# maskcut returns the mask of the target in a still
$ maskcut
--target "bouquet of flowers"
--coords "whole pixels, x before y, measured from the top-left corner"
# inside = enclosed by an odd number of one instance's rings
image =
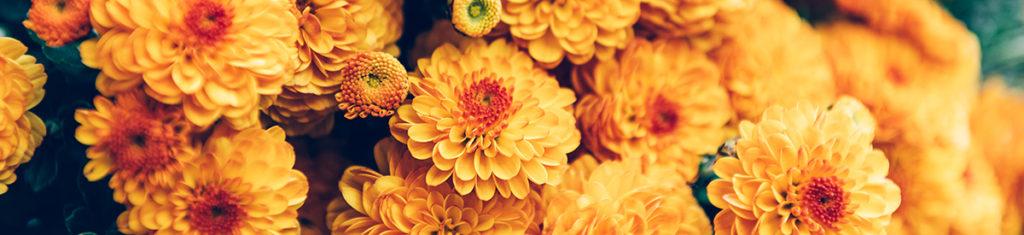
[[[1017,78],[1024,65],[1022,2],[1007,0],[962,1],[903,0],[33,0],[5,0],[0,15],[0,225],[5,234],[884,234],[1024,234],[1024,100]]]

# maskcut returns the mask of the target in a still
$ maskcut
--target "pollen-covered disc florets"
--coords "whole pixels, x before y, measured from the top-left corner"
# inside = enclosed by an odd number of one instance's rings
[[[335,96],[340,109],[346,111],[345,117],[350,119],[368,117],[366,116],[384,117],[394,114],[408,93],[409,85],[407,74],[398,60],[390,54],[379,52],[367,52],[358,54],[346,59],[340,74],[342,80],[339,91]]]
[[[500,0],[454,0],[451,11],[452,22],[459,31],[469,36],[476,37],[480,37],[487,34],[499,24],[502,11],[502,5]]]

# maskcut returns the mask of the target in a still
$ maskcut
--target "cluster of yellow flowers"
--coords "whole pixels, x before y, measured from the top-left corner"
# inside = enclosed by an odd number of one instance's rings
[[[136,234],[297,234],[301,227],[297,217],[311,187],[304,173],[294,169],[297,154],[285,136],[329,135],[339,110],[345,118],[388,118],[390,136],[378,141],[373,152],[377,167],[355,166],[345,168],[337,185],[340,195],[325,208],[329,232],[340,234],[940,234],[1021,233],[1024,210],[1024,114],[1024,96],[995,79],[979,91],[979,45],[973,35],[932,0],[835,0],[836,9],[847,17],[812,26],[781,0],[448,0],[430,4],[446,4],[448,19],[439,19],[408,48],[405,68],[397,59],[404,24],[402,0],[73,0],[35,1],[26,24],[51,46],[65,45],[94,29],[98,36],[79,45],[83,64],[101,71],[96,80],[95,109],[78,109],[76,139],[89,147],[83,173],[90,182],[108,178],[114,200],[128,208],[116,219],[120,232]],[[27,111],[40,101],[46,75],[16,40],[0,40],[0,193],[14,180],[13,169],[30,158],[45,130],[39,118]],[[692,191],[703,160],[721,150],[734,154],[713,159],[714,179],[706,187],[708,202],[721,211],[708,217]],[[732,138],[736,144],[719,148]]]

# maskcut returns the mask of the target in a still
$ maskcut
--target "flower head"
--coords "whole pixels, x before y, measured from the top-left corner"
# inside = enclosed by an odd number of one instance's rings
[[[488,43],[478,40],[459,48],[446,44],[438,48],[430,59],[420,59],[417,73],[411,77],[413,99],[411,103],[402,105],[390,121],[393,137],[408,145],[413,158],[433,162],[425,179],[432,187],[450,180],[459,194],[466,195],[475,190],[477,196],[485,201],[491,199],[496,191],[503,197],[526,198],[530,193],[531,183],[539,185],[556,182],[567,161],[567,154],[578,146],[581,134],[576,130],[571,105],[576,99],[571,90],[558,87],[558,82],[543,70],[535,66],[529,56],[503,40]]]
[[[831,69],[824,51],[821,38],[808,23],[802,21],[798,14],[781,1],[754,1],[749,12],[738,16],[735,23],[731,23],[726,32],[727,38],[719,48],[712,52],[712,56],[720,67],[732,104],[741,120],[757,120],[763,111],[770,105],[794,105],[799,102],[809,102],[814,105],[826,106],[835,100],[836,91]]]
[[[281,93],[281,86],[293,78],[297,64],[295,40],[298,36],[296,17],[291,14],[289,2],[282,0],[251,0],[247,1],[195,0],[176,1],[166,0],[129,0],[125,1],[95,0],[91,6],[92,23],[100,34],[99,39],[86,41],[80,46],[84,65],[103,70],[96,81],[99,92],[108,96],[144,85],[146,94],[165,104],[182,105],[186,118],[197,126],[209,126],[223,116],[237,130],[258,124],[258,108],[268,103],[274,95]]]
[[[346,111],[345,117],[351,119],[358,117],[363,118],[368,116],[383,117],[393,115],[407,95],[409,88],[409,83],[406,72],[398,60],[392,55],[380,52],[367,52],[355,55],[345,60],[345,65],[340,72],[342,79],[341,88],[335,97],[339,108]]]
[[[26,54],[28,48],[13,38],[0,37],[0,195],[8,191],[8,185],[14,183],[17,177],[14,172],[18,166],[29,161],[34,154],[36,149],[41,143],[46,131],[46,127],[40,118],[29,111],[41,101],[44,95],[43,86],[47,82],[47,77],[41,64],[37,64],[34,57]]]
[[[562,184],[545,186],[543,190],[543,197],[545,205],[544,226],[544,234],[710,234],[712,229],[709,221],[686,185],[667,187],[660,182],[660,175],[644,172],[642,163],[636,159],[630,159],[606,161],[599,164],[589,155],[584,155],[573,163],[564,177]]]
[[[1001,219],[1004,225],[1003,234],[1013,234],[1020,233],[1023,224],[1021,209],[1024,208],[1024,196],[1024,159],[1019,158],[1024,155],[1024,114],[1016,110],[1024,110],[1024,92],[1007,86],[1001,78],[990,78],[985,82],[971,115],[971,139],[972,158],[984,158],[988,163],[978,163],[972,164],[971,168],[980,168],[983,172],[987,167],[993,170],[998,187],[1002,193],[1000,197],[1005,205],[1005,210]],[[983,167],[973,165],[985,165]]]
[[[502,13],[502,5],[500,0],[454,0],[451,11],[452,17],[452,22],[456,29],[463,33],[472,37],[480,37],[487,34],[499,24]]]
[[[97,181],[108,175],[113,175],[109,184],[114,190],[114,200],[122,203],[141,204],[156,190],[167,190],[178,180],[184,163],[192,161],[196,154],[191,139],[193,126],[186,120],[180,107],[166,105],[150,99],[139,89],[119,94],[113,102],[101,96],[94,98],[95,110],[80,109],[76,111],[75,118],[81,125],[76,130],[76,140],[90,146],[86,153],[89,161],[84,168],[85,177],[91,181]]]
[[[686,179],[692,179],[696,173],[700,154],[713,152],[726,137],[726,125],[734,115],[729,103],[728,95],[720,83],[720,75],[717,68],[700,52],[692,48],[686,42],[662,40],[651,42],[636,39],[629,47],[613,60],[598,61],[590,65],[577,67],[573,74],[573,81],[582,98],[575,110],[584,138],[585,147],[600,160],[643,157],[665,163],[674,163]]]
[[[384,175],[362,166],[349,167],[345,172],[339,185],[342,196],[331,204],[329,210],[334,212],[327,218],[333,221],[331,228],[334,234],[484,234],[498,233],[522,234],[528,231],[535,233],[539,230],[537,220],[540,206],[539,195],[533,194],[526,199],[496,198],[489,200],[483,200],[472,195],[468,196],[461,195],[454,191],[449,184],[429,186],[425,183],[426,171],[429,164],[412,158],[405,145],[389,139],[379,141],[375,149],[375,156]]]
[[[239,234],[268,231],[297,233],[299,225],[296,211],[305,201],[308,188],[306,177],[299,171],[292,169],[295,159],[294,150],[285,140],[285,132],[276,126],[266,130],[253,128],[237,131],[215,132],[204,147],[202,157],[185,165],[182,176],[171,189],[158,196],[152,202],[131,206],[118,217],[119,230],[126,233],[144,233],[148,232],[188,234]]]
[[[774,106],[766,110],[757,124],[745,121],[740,124],[740,137],[736,146],[738,158],[721,158],[713,166],[715,173],[722,178],[709,183],[708,192],[712,204],[723,209],[714,219],[716,234],[745,234],[766,232],[832,234],[849,232],[873,234],[882,233],[890,221],[890,215],[900,206],[900,188],[887,177],[889,163],[884,154],[872,146],[873,133],[861,125],[869,122],[858,120],[858,114],[866,109],[853,99],[843,97],[845,104],[837,104],[838,108],[823,110],[805,103],[789,108]]]
[[[402,34],[403,17],[401,13],[402,0],[329,0],[327,1],[298,1],[292,11],[299,19],[299,67],[294,79],[285,84],[282,93],[272,105],[264,110],[275,122],[282,124],[288,135],[324,135],[333,125],[333,115],[337,110],[338,104],[335,97],[345,79],[340,71],[346,66],[346,58],[365,52],[386,52],[396,57],[399,52],[395,43]]]
[[[32,6],[29,10],[28,15],[28,19],[23,22],[24,26],[37,34],[40,38],[44,40],[49,47],[59,47],[84,37],[91,32],[89,13],[90,0],[37,0],[32,2]]]
[[[623,49],[634,36],[633,27],[640,15],[640,0],[528,0],[524,1],[509,1],[505,2],[501,21],[509,25],[509,29],[513,38],[528,50],[529,55],[545,67],[552,68],[556,66],[566,57],[574,64],[583,64],[596,57],[600,59],[610,59],[618,49]]]

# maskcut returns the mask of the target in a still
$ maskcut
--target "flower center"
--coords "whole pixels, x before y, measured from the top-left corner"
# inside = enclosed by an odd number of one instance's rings
[[[467,14],[472,18],[479,18],[483,13],[486,7],[486,6],[482,0],[473,0],[469,5],[467,9]]]
[[[827,227],[834,227],[833,225],[844,217],[848,213],[846,209],[848,201],[848,197],[842,188],[842,182],[837,178],[833,176],[831,177],[817,177],[810,179],[802,189],[801,205],[812,217],[817,222]]]
[[[159,120],[155,120],[139,113],[134,110],[125,110],[119,109],[114,112],[116,125],[112,126],[110,134],[105,139],[106,143],[110,150],[111,157],[114,161],[118,169],[132,175],[146,175],[164,169],[175,161],[175,153],[174,149],[180,142],[173,130],[162,124]]]
[[[195,38],[196,42],[202,44],[211,44],[216,42],[223,38],[232,22],[232,13],[222,5],[208,0],[199,0],[192,5],[185,16],[184,21],[187,28]]]
[[[498,131],[503,128],[503,122],[510,114],[510,110],[512,106],[512,90],[503,86],[496,80],[490,77],[476,81],[460,93],[459,102],[460,107],[464,113],[464,119],[474,126],[468,130],[470,135],[477,136],[481,135],[487,132]]]
[[[229,234],[236,230],[245,215],[243,208],[239,205],[238,198],[226,191],[220,187],[212,186],[206,186],[198,189],[193,199],[190,203],[188,213],[190,225],[203,234]]]
[[[663,96],[658,96],[653,103],[650,108],[651,115],[649,121],[650,123],[649,130],[656,135],[661,135],[673,132],[677,127],[681,117],[678,112],[679,106]]]

